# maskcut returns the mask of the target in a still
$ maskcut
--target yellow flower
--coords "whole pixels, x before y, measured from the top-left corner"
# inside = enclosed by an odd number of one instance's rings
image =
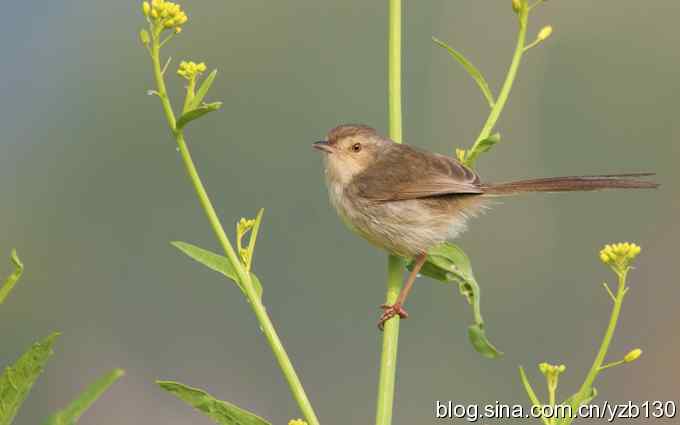
[[[150,20],[153,26],[161,31],[168,29],[174,29],[177,33],[181,31],[180,26],[187,22],[188,18],[185,12],[182,10],[180,5],[169,1],[161,0],[153,0],[149,3],[148,1],[143,2],[142,7],[143,14]]]
[[[640,253],[641,249],[637,244],[625,242],[625,243],[608,244],[604,246],[599,255],[601,261],[605,264],[610,266],[615,272],[620,273],[627,271],[635,257]]]
[[[624,362],[628,363],[632,362],[636,360],[641,356],[642,352],[642,350],[638,348],[632,350],[624,356]]]
[[[190,81],[195,79],[199,75],[207,70],[206,64],[202,62],[197,64],[197,63],[190,61],[182,61],[179,66],[177,73],[184,78]],[[245,221],[242,218],[240,223],[239,221],[239,229],[241,225]]]
[[[308,425],[307,422],[301,419],[295,419],[289,421],[288,425]]]

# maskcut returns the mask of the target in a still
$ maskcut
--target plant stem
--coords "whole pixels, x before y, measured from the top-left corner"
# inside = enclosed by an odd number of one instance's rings
[[[529,8],[525,6],[520,9],[518,15],[519,27],[516,45],[512,60],[500,92],[478,137],[468,152],[475,151],[480,143],[491,135],[495,125],[498,120],[510,94],[524,51],[525,47]],[[472,162],[468,165],[474,165]]]
[[[193,185],[202,207],[214,232],[245,290],[250,305],[287,381],[291,391],[302,413],[309,425],[319,425],[319,422],[297,374],[260,299],[255,290],[250,274],[243,266],[226,235],[222,225],[198,173],[185,140],[183,132],[176,130],[175,125],[176,120],[169,100],[160,66],[160,48],[158,35],[154,34],[152,42],[152,58],[154,73],[159,95],[169,125],[174,135],[188,175]]]
[[[622,305],[626,292],[626,281],[627,271],[618,274],[618,287],[608,326],[598,352],[592,365],[587,375],[574,400],[574,406],[578,407],[585,398],[589,397],[592,386],[598,374],[602,369],[603,364],[616,328]]]
[[[402,139],[402,131],[401,56],[401,0],[389,0],[388,71],[388,96],[389,136],[394,142],[401,143]],[[399,329],[400,320],[397,316],[385,322],[383,340],[376,412],[376,425],[390,425],[392,420],[396,375]],[[386,304],[394,304],[402,287],[402,261],[397,257],[391,254],[388,258],[388,268]]]
[[[389,125],[389,137],[394,141],[398,143],[402,143],[402,94],[401,72],[402,52],[401,53],[402,33],[401,0],[389,0],[388,49],[388,103]]]

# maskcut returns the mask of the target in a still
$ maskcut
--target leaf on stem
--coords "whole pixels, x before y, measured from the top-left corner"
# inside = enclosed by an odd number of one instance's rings
[[[570,405],[573,412],[578,410],[579,406],[590,403],[598,394],[596,388],[592,387],[590,390],[588,395],[582,398],[581,393],[576,393],[566,399],[562,403],[562,405]],[[564,418],[560,418],[556,421],[558,425],[568,425],[573,422],[573,418],[566,417]]]
[[[521,381],[530,400],[533,406],[543,406],[543,403],[541,403],[532,387],[524,370],[522,366],[520,366],[519,369]],[[541,417],[542,422],[546,425],[550,425],[548,418]]]
[[[0,289],[0,303],[1,305],[12,290],[20,278],[23,272],[24,267],[16,252],[16,250],[12,249],[10,257],[15,269],[13,273],[9,276],[7,278]]]
[[[170,243],[178,249],[191,258],[211,269],[222,274],[236,283],[245,295],[246,293],[245,288],[239,280],[236,272],[227,258],[223,256],[188,243],[179,241],[175,241]],[[255,275],[251,272],[251,279],[257,295],[261,298],[263,290],[261,283]]]
[[[491,343],[485,333],[484,327],[484,323],[476,323],[468,327],[468,336],[475,350],[484,357],[491,359],[499,357],[503,354]]]
[[[176,129],[180,130],[185,127],[188,123],[201,117],[209,113],[220,109],[222,105],[222,102],[214,102],[212,103],[204,104],[195,108],[185,113],[177,120],[176,125]]]
[[[7,425],[11,424],[20,407],[28,395],[33,385],[43,370],[48,359],[53,353],[52,347],[59,333],[54,333],[41,341],[36,343],[26,352],[12,365],[7,367],[4,372],[0,377],[0,425]]]
[[[481,313],[480,302],[481,290],[473,275],[471,264],[469,259],[462,249],[456,245],[446,242],[435,247],[428,252],[428,257],[420,272],[424,275],[443,282],[458,282],[460,292],[473,308],[473,317],[474,323],[468,329],[468,336],[475,350],[483,356],[489,358],[496,358],[502,355],[487,338],[484,329],[484,323]],[[413,261],[406,266],[412,271]]]
[[[432,36],[432,40],[441,47],[447,50],[452,57],[457,60],[476,82],[486,99],[490,107],[493,107],[495,103],[494,97],[488,84],[481,72],[462,54],[454,49],[444,42]]]
[[[157,384],[163,389],[171,393],[181,400],[207,416],[216,423],[222,425],[269,425],[270,423],[264,419],[254,414],[228,402],[219,400],[203,390],[193,388],[177,382],[167,381],[157,381]]]
[[[93,403],[98,400],[109,387],[124,375],[123,369],[115,369],[99,379],[92,384],[66,407],[52,415],[47,421],[47,425],[75,425],[83,413],[90,408]]]
[[[468,152],[465,158],[465,165],[472,165],[478,157],[481,154],[488,151],[496,144],[501,141],[501,137],[498,132],[480,141]]]
[[[215,78],[217,73],[217,68],[209,74],[201,84],[194,97],[189,105],[189,109],[191,110],[196,108],[200,105],[207,94]]]

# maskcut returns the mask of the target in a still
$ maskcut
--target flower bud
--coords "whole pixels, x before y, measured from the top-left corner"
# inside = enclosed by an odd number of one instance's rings
[[[143,45],[147,46],[150,42],[150,36],[147,30],[143,29],[142,29],[139,34],[140,40]]]
[[[521,11],[522,5],[522,1],[524,0],[512,0],[512,8],[515,13],[519,13]]]
[[[544,26],[539,32],[537,38],[538,40],[543,41],[547,39],[552,34],[553,30],[552,26]]]
[[[146,1],[142,3],[142,9],[144,16],[148,17],[150,12],[151,8],[150,4]]]
[[[624,361],[625,363],[629,363],[634,361],[638,359],[641,355],[642,354],[642,350],[638,348],[632,350],[624,356]]]

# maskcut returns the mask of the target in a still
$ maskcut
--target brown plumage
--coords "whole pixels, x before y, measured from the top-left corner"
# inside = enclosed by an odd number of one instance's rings
[[[331,130],[325,140],[315,143],[314,147],[324,152],[325,175],[331,203],[348,226],[373,244],[394,254],[422,263],[428,250],[434,246],[454,238],[465,229],[467,219],[481,211],[491,197],[533,192],[588,191],[606,189],[645,189],[659,187],[655,183],[639,179],[653,173],[543,178],[501,183],[483,183],[477,174],[454,158],[395,143],[366,125],[341,125]],[[395,306],[387,306],[381,322],[396,314],[405,315],[402,307],[403,295]],[[405,288],[410,288],[411,278]],[[417,271],[414,267],[413,280]]]

